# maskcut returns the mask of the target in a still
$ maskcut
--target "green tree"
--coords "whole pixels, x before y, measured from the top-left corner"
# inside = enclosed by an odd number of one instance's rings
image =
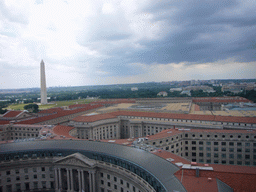
[[[24,109],[29,111],[30,112],[37,113],[39,110],[39,106],[36,104],[29,104],[27,105],[26,106],[25,104]]]
[[[2,107],[0,107],[0,114],[3,114],[7,112],[6,108],[4,111],[2,108]]]

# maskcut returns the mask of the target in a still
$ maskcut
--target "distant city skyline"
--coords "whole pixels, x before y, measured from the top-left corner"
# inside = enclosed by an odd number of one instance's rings
[[[255,36],[256,32],[256,4],[252,1],[243,0],[231,1],[200,1],[190,0],[185,2],[181,1],[152,1],[148,0],[142,1],[96,1],[88,0],[84,1],[58,0],[54,1],[36,0],[30,0],[25,2],[2,0],[0,4],[0,62],[0,89],[25,88],[40,87],[40,69],[38,63],[43,59],[47,66],[45,73],[47,78],[47,87],[62,86],[77,86],[118,84],[169,81],[223,79],[249,79],[256,78]]]

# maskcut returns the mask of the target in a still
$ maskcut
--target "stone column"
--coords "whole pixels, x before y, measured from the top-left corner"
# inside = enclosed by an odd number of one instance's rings
[[[62,183],[61,172],[61,168],[58,168],[59,176],[59,190],[63,189],[62,188]]]
[[[139,135],[139,137],[142,137],[143,135],[143,125],[141,123],[141,127],[140,125],[138,129]]]
[[[89,173],[89,182],[90,192],[93,192],[92,188],[94,187],[92,187],[93,183],[92,185],[92,180],[91,171],[87,172]]]
[[[90,127],[89,132],[89,137],[90,139],[94,139],[93,134],[93,129],[94,128]]]
[[[78,177],[79,187],[79,192],[83,191],[81,189],[81,173],[79,169],[77,169],[78,173]]]
[[[58,186],[58,175],[57,168],[55,168],[55,189],[57,192],[59,187]]]
[[[130,126],[130,138],[133,138],[134,136],[134,130],[133,126]]]
[[[70,174],[71,182],[70,191],[74,191],[73,186],[74,188],[73,177],[73,172],[71,168],[70,170]]]
[[[82,190],[85,190],[85,185],[84,176],[84,172],[85,171],[81,170],[82,182]]]
[[[71,190],[70,189],[70,183],[69,170],[70,169],[66,168],[67,174],[67,191]]]
[[[121,138],[121,132],[120,134],[121,129],[120,131],[121,127],[121,125],[117,124],[116,127],[116,138],[119,139]]]
[[[95,171],[92,171],[92,182],[93,192],[96,192],[96,182],[95,175]]]

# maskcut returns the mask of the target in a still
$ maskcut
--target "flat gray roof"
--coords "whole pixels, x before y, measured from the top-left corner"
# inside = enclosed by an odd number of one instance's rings
[[[186,190],[180,182],[173,174],[180,169],[177,166],[169,162],[162,158],[150,153],[140,149],[109,143],[98,142],[83,140],[46,140],[44,141],[35,141],[15,143],[1,144],[0,147],[0,154],[13,153],[21,151],[32,151],[62,150],[70,150],[79,152],[80,151],[84,151],[100,153],[122,159],[137,165],[144,169],[151,174],[166,188],[167,192],[185,192]]]

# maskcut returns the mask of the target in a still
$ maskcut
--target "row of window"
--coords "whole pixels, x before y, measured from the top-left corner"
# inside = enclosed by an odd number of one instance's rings
[[[107,189],[106,191],[105,189],[101,187],[100,190],[100,192],[112,192],[112,190]],[[126,192],[123,190],[125,189],[121,187],[120,190],[120,192]],[[117,190],[117,185],[114,185],[114,189]],[[133,191],[134,192],[137,190],[134,188]],[[130,192],[130,190],[127,190],[127,192]],[[140,190],[137,192],[142,192]]]
[[[225,125],[231,125],[235,126],[233,125],[242,126],[253,126],[253,124],[240,123],[226,122],[216,122],[208,121],[194,120],[178,119],[173,119],[157,118],[142,117],[132,116],[120,116],[124,118],[136,119],[140,119],[157,120],[170,121],[175,122],[173,121],[178,122],[182,122],[199,123],[204,123],[209,124],[211,123]]]
[[[106,178],[110,181],[107,181],[106,186],[109,187],[113,187],[116,191],[118,187],[118,184],[123,185],[124,185],[124,183],[123,179],[119,179],[119,183],[117,178],[116,176],[112,176],[113,178],[114,183],[111,182],[111,175],[107,174],[106,173]],[[135,186],[131,186],[130,183],[126,182],[126,188],[128,189],[132,189],[133,192],[137,191],[136,190]],[[105,185],[105,181],[103,180],[101,180],[100,184],[103,185]],[[104,177],[104,173],[101,172],[100,175],[101,179],[102,178]],[[122,191],[124,191],[124,188],[122,187],[119,189]],[[105,191],[104,188],[101,188],[101,191]],[[127,190],[127,192],[130,192],[130,190]],[[108,190],[107,192],[111,191],[112,190]],[[138,191],[140,192],[140,190]]]
[[[249,148],[245,148],[243,151],[243,148],[237,148],[236,150],[233,148],[222,148],[216,147],[212,148],[210,147],[206,147],[206,149],[205,147],[206,151],[213,151],[211,150],[215,151],[230,152],[235,152],[235,151],[239,153],[239,152],[242,153],[240,152],[250,153],[251,151],[251,149]],[[196,151],[198,149],[199,151],[203,151],[204,150],[204,147],[193,147],[192,145],[191,149],[192,151]],[[256,148],[252,150],[254,152],[252,153],[256,153]],[[189,150],[189,147],[185,147],[185,150]],[[166,149],[167,150],[170,148]]]
[[[21,131],[21,130],[25,131],[25,130],[29,131],[39,131],[38,127],[37,129],[36,127],[35,130],[33,129],[35,128],[14,128],[10,127],[10,128],[5,129],[8,130],[16,130],[17,132],[17,130]]]
[[[28,173],[29,171],[29,170],[34,172],[38,172],[39,170],[43,172],[47,171],[46,170],[46,168],[44,167],[39,168],[38,166],[38,168],[36,167],[32,168],[28,169],[30,168],[25,168],[23,169],[24,173]],[[14,173],[16,174],[20,174],[21,170],[22,169],[16,169],[12,171],[16,172]],[[9,171],[6,171],[6,175],[11,175],[11,170],[7,170]],[[49,167],[49,171],[53,171],[53,167]]]
[[[214,136],[214,138],[217,138],[221,135],[209,135],[210,134],[206,135],[207,138],[211,138],[209,137]],[[227,135],[222,135],[221,138],[225,138],[228,137]],[[239,138],[243,137],[241,135],[237,135],[237,138],[241,139]],[[248,135],[246,135],[245,138],[248,139],[251,137]],[[229,137],[230,138],[234,138],[234,136],[233,135],[229,135]],[[185,134],[185,137],[189,137],[189,134]],[[202,138],[204,136],[201,134],[198,136]],[[196,135],[194,134],[192,134],[192,137],[196,137]],[[256,136],[252,137],[255,138],[256,138]]]
[[[213,144],[214,145],[218,145],[227,146],[225,145],[229,144],[229,146],[234,146],[235,143],[237,146],[242,146],[243,143],[241,142],[225,142],[227,141],[217,142],[218,141],[213,142],[207,141],[206,144],[209,145]],[[194,145],[198,144],[200,145],[204,145],[204,141],[191,141],[191,144]],[[251,143],[247,142],[246,143],[245,141],[244,146],[249,147],[251,144]],[[253,143],[253,145],[252,143],[253,147],[256,147],[256,143]],[[189,144],[189,141],[185,141],[185,144]]]
[[[21,179],[21,177],[20,176],[16,176],[16,181],[22,180]],[[38,179],[38,175],[36,174],[34,174],[33,177],[33,179]],[[29,180],[29,175],[25,175],[24,178],[25,180]],[[7,182],[11,182],[11,178],[9,177],[7,177],[6,180]],[[41,177],[43,179],[47,178],[46,177],[46,174],[42,174]],[[54,178],[54,175],[52,174],[48,175],[51,177],[49,178]]]
[[[117,132],[116,134],[117,130],[116,131],[117,127],[116,125],[112,126],[112,125],[108,127],[107,125],[105,130],[105,127],[95,128],[93,131],[93,135],[94,139],[112,139],[117,137]]]
[[[193,162],[197,162],[197,160],[198,160],[199,163],[207,163],[222,164],[228,164],[233,165],[235,164],[235,161],[233,160],[228,161],[226,160],[221,160],[213,159],[215,160],[207,159],[206,161],[203,159],[196,159],[192,159]],[[252,165],[250,161],[244,161],[244,165],[251,166],[251,165],[256,166],[256,160]],[[239,159],[236,163],[238,165],[243,165],[243,161],[239,161]]]
[[[179,138],[179,137],[177,135],[176,138],[177,139],[173,138],[169,138],[164,141],[168,142],[170,141],[173,142],[174,140],[175,139],[176,142]],[[163,142],[163,140],[161,140],[160,139],[159,144],[162,144]],[[157,143],[155,141],[151,144],[155,145]],[[181,137],[182,139],[182,134],[181,136],[180,139]],[[170,144],[171,143],[169,143],[169,144]],[[182,143],[181,142],[181,144],[182,144]]]
[[[212,145],[212,144],[216,146],[220,145],[223,146],[228,146],[226,145],[233,146],[240,146],[244,145],[246,147],[250,147],[252,145],[254,147],[256,147],[256,143],[252,143],[254,144],[247,142],[243,142],[245,143],[239,142],[228,142],[224,141],[220,142],[212,142],[208,141],[207,140],[206,145]],[[187,145],[189,144],[196,145],[204,145],[205,143],[205,141],[185,141],[186,146]],[[175,138],[168,138],[166,139],[165,140],[165,142],[174,141]],[[159,143],[160,144],[162,144],[164,141],[164,140],[160,140]],[[152,145],[155,145],[156,143],[156,141],[153,141]],[[176,136],[176,140],[180,139],[179,138],[179,136]],[[180,135],[180,138],[182,138],[182,135]]]
[[[251,156],[250,154],[244,154],[246,155],[238,154],[237,155],[237,159],[250,159],[252,156],[255,161],[256,159],[256,155]],[[218,153],[213,153],[213,157],[215,158],[219,158],[219,157],[223,158],[227,158],[227,154],[225,153],[220,154]],[[228,155],[230,159],[234,159],[235,155],[236,154],[230,154]],[[193,157],[197,156],[197,153],[195,152],[191,152],[191,156]],[[201,152],[199,153],[198,154],[199,157],[204,157],[204,153]],[[212,157],[212,153],[206,153],[206,157]],[[185,156],[187,156],[190,154],[187,152],[185,152]]]
[[[14,191],[22,191],[20,190],[24,187],[21,185],[24,185],[25,190],[38,189],[39,189],[39,183],[38,182],[34,182],[32,183],[33,185],[31,186],[31,183],[27,182],[28,183],[24,182],[26,183],[16,183],[13,187],[13,185],[10,184],[6,185],[6,190],[7,192],[11,191],[9,192]],[[40,188],[45,189],[47,188],[47,181],[41,181],[41,186]],[[54,183],[55,182],[51,181],[49,183],[51,189],[54,189]],[[14,189],[14,186],[15,186],[16,189]]]

